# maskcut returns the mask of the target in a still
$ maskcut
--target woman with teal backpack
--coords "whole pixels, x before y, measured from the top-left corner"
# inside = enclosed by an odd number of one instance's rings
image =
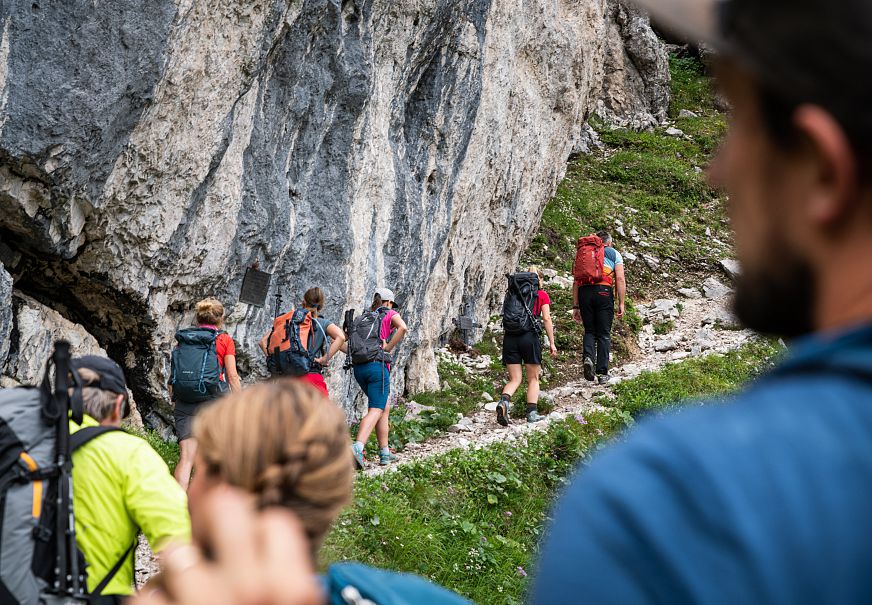
[[[237,371],[235,342],[232,337],[224,331],[225,311],[221,302],[213,298],[207,298],[196,303],[196,327],[177,331],[176,335],[177,345],[172,353],[169,392],[173,408],[175,425],[180,451],[180,458],[174,473],[176,479],[186,491],[191,476],[197,445],[196,440],[192,438],[192,426],[195,415],[205,406],[230,390],[237,392],[241,391],[241,381]],[[194,376],[193,380],[186,379],[186,376]]]

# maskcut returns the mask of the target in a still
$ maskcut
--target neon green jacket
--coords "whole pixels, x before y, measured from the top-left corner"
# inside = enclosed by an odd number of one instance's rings
[[[138,536],[140,529],[156,553],[170,540],[189,543],[191,533],[186,494],[172,477],[165,462],[145,440],[125,432],[113,432],[102,435],[87,443],[73,454],[73,490],[75,521],[78,544],[88,564],[88,589],[94,589]],[[134,590],[134,552],[126,562],[103,591],[107,595],[130,595]],[[70,422],[70,433],[84,427],[100,425],[95,419],[85,415],[81,426]]]

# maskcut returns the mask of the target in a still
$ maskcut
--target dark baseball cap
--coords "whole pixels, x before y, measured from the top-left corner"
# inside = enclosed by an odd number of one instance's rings
[[[867,109],[872,103],[872,80],[868,76],[872,63],[872,2],[868,0],[631,0],[650,14],[655,24],[691,42],[701,42],[711,47],[717,54],[734,60],[752,73],[760,84],[789,104],[813,103],[826,109],[852,134],[872,133],[872,113]]]
[[[72,367],[76,370],[83,368],[91,369],[101,377],[97,383],[89,383],[87,386],[95,387],[115,393],[127,395],[128,392],[124,375],[119,365],[109,358],[94,355],[90,355],[77,358],[71,360]]]

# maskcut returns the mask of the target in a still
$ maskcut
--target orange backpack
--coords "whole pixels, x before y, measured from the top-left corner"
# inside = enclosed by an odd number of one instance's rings
[[[304,309],[297,309],[274,318],[273,328],[268,339],[267,350],[267,364],[269,371],[273,374],[300,376],[312,371],[317,351],[313,350],[315,334],[315,330],[321,330],[324,344],[327,340],[322,327],[313,318],[310,312]]]

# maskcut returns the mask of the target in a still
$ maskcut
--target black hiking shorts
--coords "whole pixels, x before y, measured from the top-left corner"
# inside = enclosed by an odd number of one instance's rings
[[[192,427],[195,416],[200,410],[209,405],[212,401],[197,403],[186,403],[177,401],[174,405],[173,415],[174,417],[176,434],[179,442],[192,437]]]
[[[538,333],[531,331],[520,334],[505,334],[503,342],[503,349],[502,360],[504,365],[527,363],[525,364],[541,365],[542,359],[542,344]]]

